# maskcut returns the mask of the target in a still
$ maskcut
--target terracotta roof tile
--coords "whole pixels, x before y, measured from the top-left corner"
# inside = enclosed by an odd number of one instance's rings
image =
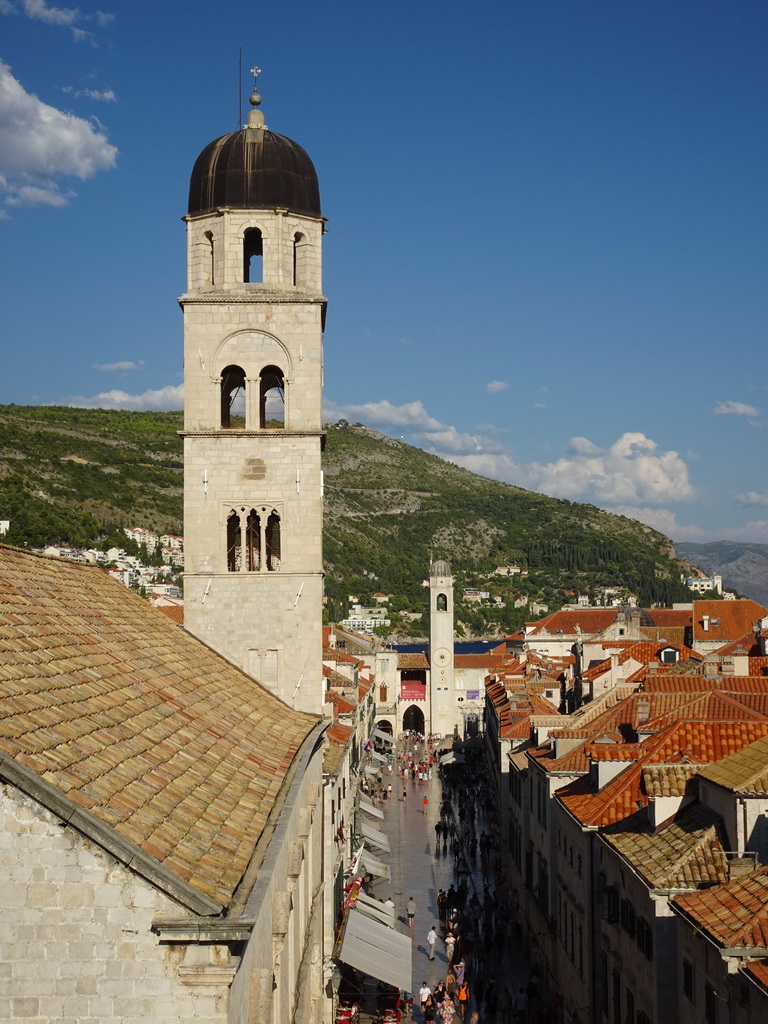
[[[768,867],[764,867],[745,877],[740,876],[722,885],[699,892],[676,897],[673,901],[673,905],[715,941],[718,945],[729,948],[768,949]]]
[[[644,693],[677,692],[684,692],[694,693],[714,689],[730,693],[768,693],[768,676],[739,676],[721,675],[715,676],[693,675],[688,676],[680,675],[668,676],[646,677],[643,687]]]
[[[199,891],[226,906],[243,875],[294,756],[320,718],[294,712],[256,683],[99,569],[0,547],[0,749],[35,771],[106,824],[141,847]]]
[[[605,829],[601,834],[604,841],[613,848],[632,866],[651,888],[665,890],[696,889],[701,886],[722,883],[729,879],[729,870],[725,850],[726,842],[721,820],[707,808],[696,803],[681,811],[674,820],[658,831],[651,830],[645,809],[616,824]]]
[[[768,610],[762,605],[750,600],[720,601],[703,601],[693,602],[693,641],[719,641],[725,643],[745,636],[755,622],[766,616]],[[708,617],[708,629],[704,629],[705,617]]]
[[[398,670],[417,669],[427,669],[430,667],[426,655],[422,653],[398,653],[397,666]]]
[[[763,796],[768,795],[768,736],[759,739],[742,749],[701,770],[700,774],[704,778],[736,793]]]
[[[642,768],[642,786],[649,799],[659,797],[684,797],[689,791],[690,781],[699,772],[699,766],[687,764],[677,764],[673,765],[649,765]]]

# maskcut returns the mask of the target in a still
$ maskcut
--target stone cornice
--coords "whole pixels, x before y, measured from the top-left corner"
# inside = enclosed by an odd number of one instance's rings
[[[194,889],[170,870],[88,811],[78,805],[56,787],[43,779],[35,772],[6,754],[0,754],[0,778],[9,782],[115,858],[155,887],[196,914],[212,915],[221,913],[223,907]]]
[[[238,304],[289,304],[326,305],[327,299],[323,296],[296,292],[265,290],[255,290],[247,293],[242,292],[214,291],[204,293],[186,294],[179,297],[177,301],[182,308],[186,305],[211,305],[216,306]]]

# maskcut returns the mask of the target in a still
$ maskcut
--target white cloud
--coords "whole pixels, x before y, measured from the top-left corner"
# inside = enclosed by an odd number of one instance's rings
[[[624,434],[607,449],[601,449],[585,438],[573,438],[569,444],[568,457],[549,464],[532,464],[527,468],[531,479],[538,490],[561,497],[594,501],[630,503],[641,502],[657,503],[690,499],[695,494],[689,480],[687,466],[676,451],[658,452],[656,443],[641,433],[629,432]]]
[[[83,179],[115,166],[117,149],[108,142],[104,134],[87,121],[46,104],[32,94],[26,92],[13,75],[9,66],[0,61],[0,191],[5,193],[6,201],[14,205],[40,204],[63,205],[73,194],[62,189],[55,179],[60,176],[72,176]]]
[[[755,492],[753,491],[735,495],[734,500],[737,505],[741,507],[761,507],[768,506],[768,493],[764,492]]]
[[[66,206],[74,192],[63,193],[56,185],[42,186],[25,185],[16,187],[18,188],[9,194],[6,201],[11,206],[31,206],[46,205],[55,207]]]
[[[146,411],[166,411],[183,409],[183,385],[169,386],[155,390],[148,390],[140,394],[133,395],[120,390],[113,390],[100,393],[92,397],[78,396],[71,396],[64,404],[73,407],[119,409]]]
[[[128,361],[122,361],[113,363],[95,364],[94,368],[104,372],[131,371],[141,369],[144,365],[144,360],[138,362]]]
[[[708,532],[693,524],[685,525],[678,522],[675,512],[664,508],[653,508],[619,505],[605,509],[610,513],[640,521],[653,528],[676,541],[686,541],[700,543],[705,542],[710,539]]]
[[[95,20],[100,27],[105,27],[110,24],[111,24],[115,17],[114,13],[108,13],[98,10],[97,10],[94,15]]]
[[[45,23],[66,26],[72,25],[75,21],[80,20],[80,11],[76,8],[72,9],[64,8],[49,7],[44,0],[24,0],[24,11],[30,19],[39,20]]]
[[[95,34],[89,31],[78,27],[71,26],[70,29],[73,39],[77,43],[87,43],[94,48],[97,48],[97,44]]]
[[[735,415],[752,417],[753,418],[759,416],[759,411],[753,406],[743,403],[731,401],[717,403],[713,411],[716,415]]]
[[[326,401],[326,409],[324,416],[331,419],[344,418],[348,420],[364,422],[369,426],[394,427],[419,431],[441,430],[444,426],[440,421],[428,415],[421,401],[416,401],[396,406],[385,399],[378,402],[370,402],[359,405],[354,404],[338,406]]]
[[[101,102],[115,102],[117,98],[115,92],[111,89],[100,90],[87,88],[77,89],[71,86],[65,86],[60,90],[77,98],[86,98]]]
[[[509,383],[505,381],[493,380],[486,385],[486,392],[493,394],[507,390],[509,386]]]
[[[396,406],[386,400],[358,405],[327,405],[324,414],[327,419],[344,418],[388,431],[393,429],[410,435],[414,443],[476,473],[558,497],[600,503],[645,504],[652,505],[689,500],[695,496],[685,463],[676,451],[659,451],[656,442],[639,432],[625,432],[606,450],[584,437],[572,437],[568,443],[565,456],[551,463],[519,464],[499,441],[483,433],[467,434],[437,420],[428,413],[420,400]]]

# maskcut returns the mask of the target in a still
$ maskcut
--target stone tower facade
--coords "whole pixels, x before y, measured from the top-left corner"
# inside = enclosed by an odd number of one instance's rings
[[[326,302],[322,295],[321,252],[323,228],[316,172],[307,154],[289,139],[267,130],[255,90],[248,126],[211,143],[199,156],[192,173],[187,217],[187,291],[179,300],[184,316],[184,442],[185,626],[193,634],[250,674],[295,709],[319,713],[322,705],[322,492],[321,447],[322,340]]]
[[[430,610],[429,615],[429,647],[430,679],[429,686],[430,732],[444,735],[452,733],[456,720],[456,698],[454,674],[454,583],[450,566],[446,561],[438,560],[430,566],[429,585]]]

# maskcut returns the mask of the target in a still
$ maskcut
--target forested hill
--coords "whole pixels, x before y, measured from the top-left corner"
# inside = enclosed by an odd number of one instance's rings
[[[358,425],[329,425],[325,455],[325,558],[331,612],[346,614],[346,596],[355,592],[363,602],[376,590],[395,595],[390,606],[419,610],[426,602],[422,583],[430,560],[441,556],[452,562],[459,584],[499,593],[507,607],[484,610],[485,621],[504,631],[527,613],[512,606],[520,597],[558,604],[600,586],[616,586],[634,592],[643,604],[691,599],[678,582],[681,569],[668,538],[637,522],[607,514],[594,507],[551,498],[480,477],[411,446]],[[88,547],[117,541],[123,525],[140,525],[166,532],[182,533],[182,414],[0,405],[0,520],[11,520],[8,543],[38,547],[53,543]],[[492,576],[495,567],[515,565],[528,571],[508,577]]]

